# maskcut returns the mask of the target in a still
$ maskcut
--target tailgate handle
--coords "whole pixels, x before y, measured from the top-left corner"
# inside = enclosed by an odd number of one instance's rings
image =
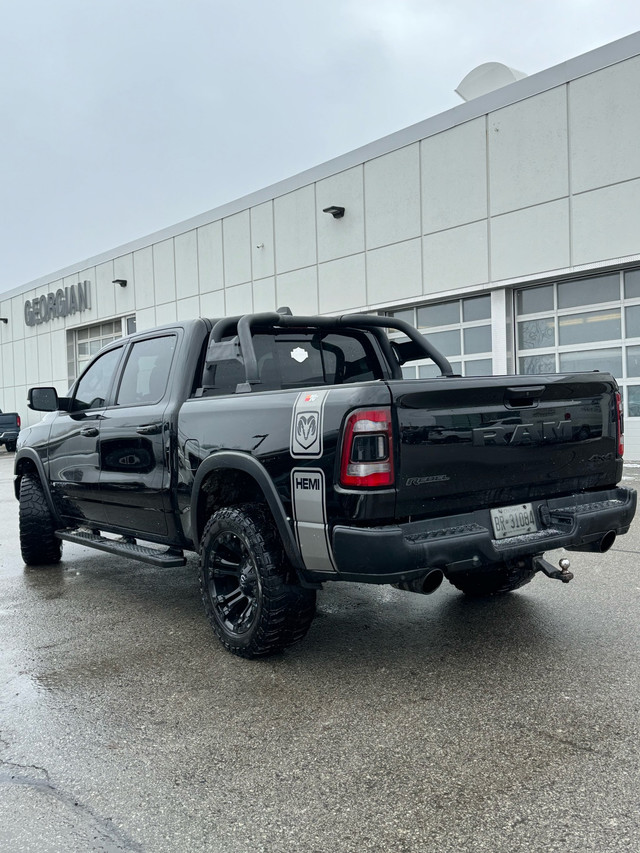
[[[537,385],[533,386],[507,387],[505,397],[505,406],[513,408],[527,406],[532,407],[536,406],[545,389],[545,385]]]

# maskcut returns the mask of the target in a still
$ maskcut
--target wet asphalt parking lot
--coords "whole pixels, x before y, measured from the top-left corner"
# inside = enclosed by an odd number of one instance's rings
[[[372,851],[510,851],[637,851],[640,847],[640,561],[640,522],[605,555],[571,554],[575,580],[567,585],[539,576],[525,589],[499,599],[469,601],[447,584],[430,597],[385,588],[329,583],[319,595],[318,614],[305,641],[278,657],[254,663],[232,657],[219,645],[205,619],[198,592],[195,557],[183,569],[163,570],[67,544],[59,567],[26,570],[19,555],[12,454],[0,452],[0,851],[48,853],[99,851],[250,853]],[[640,466],[626,466],[626,484],[638,486]]]

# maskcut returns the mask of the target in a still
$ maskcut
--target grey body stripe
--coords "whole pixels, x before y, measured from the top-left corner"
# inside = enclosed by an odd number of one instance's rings
[[[325,475],[321,469],[298,468],[291,471],[291,492],[295,534],[306,568],[312,571],[329,572],[337,572],[333,558],[326,519]]]

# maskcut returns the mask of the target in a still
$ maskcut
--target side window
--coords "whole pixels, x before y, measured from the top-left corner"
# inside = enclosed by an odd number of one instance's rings
[[[156,403],[160,401],[165,393],[176,344],[176,335],[167,335],[153,338],[134,343],[129,354],[116,399],[116,404],[122,406]]]
[[[73,410],[89,410],[103,407],[119,360],[122,353],[122,347],[118,347],[104,354],[91,364],[79,381],[74,397]]]

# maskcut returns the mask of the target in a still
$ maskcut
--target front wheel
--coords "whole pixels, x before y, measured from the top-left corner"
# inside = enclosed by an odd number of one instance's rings
[[[485,571],[472,571],[456,574],[452,574],[449,578],[450,583],[466,595],[472,597],[478,597],[495,595],[507,593],[524,586],[532,580],[536,572],[531,565],[531,560],[513,565],[505,564],[493,567]]]
[[[247,658],[266,656],[277,652],[303,638],[309,628],[315,612],[315,591],[306,589],[291,581],[285,555],[271,518],[265,510],[253,505],[222,508],[211,517],[204,530],[200,548],[200,589],[205,609],[215,632],[225,647],[234,654]]]
[[[48,505],[42,485],[38,477],[33,474],[24,474],[20,482],[19,505],[19,527],[21,552],[24,562],[29,566],[42,565],[52,565],[60,562],[62,551],[62,542],[55,535],[55,522]]]

